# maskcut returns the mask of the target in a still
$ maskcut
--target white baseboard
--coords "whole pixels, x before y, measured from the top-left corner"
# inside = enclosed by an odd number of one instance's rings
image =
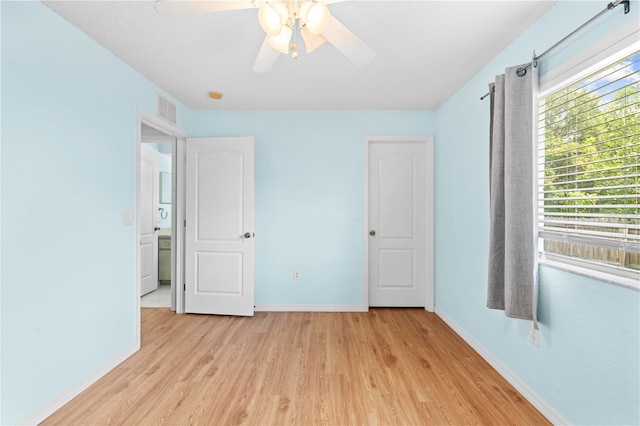
[[[567,420],[535,392],[519,379],[520,378],[512,372],[474,339],[463,329],[436,306],[435,313],[485,360],[527,400],[544,416],[554,425],[570,425],[571,423]]]
[[[36,425],[44,420],[71,400],[125,360],[140,349],[139,344],[134,344],[119,354],[115,356],[107,362],[61,393],[37,409],[17,423],[17,425]]]
[[[260,312],[367,312],[369,309],[362,305],[256,305],[253,310]]]

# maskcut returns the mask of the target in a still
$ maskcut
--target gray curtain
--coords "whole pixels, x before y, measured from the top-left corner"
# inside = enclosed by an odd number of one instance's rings
[[[506,68],[505,74],[496,76],[495,83],[490,84],[491,104],[490,169],[490,246],[487,307],[502,310],[509,317],[534,320],[535,270],[537,266],[534,233],[534,126],[534,92],[537,87],[537,77],[533,66],[529,64]],[[526,69],[524,76],[519,76],[518,70]]]

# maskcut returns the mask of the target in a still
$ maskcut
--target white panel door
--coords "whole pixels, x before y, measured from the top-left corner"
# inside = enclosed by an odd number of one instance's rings
[[[157,218],[158,208],[158,160],[157,153],[149,149],[142,145],[141,149],[140,166],[140,199],[139,216],[140,238],[140,282],[141,296],[158,289],[158,245],[157,226],[158,222]]]
[[[369,306],[407,307],[425,307],[426,270],[425,266],[426,246],[426,147],[424,143],[411,142],[380,141],[370,143],[369,148],[369,254]]]
[[[185,312],[192,313],[252,316],[254,310],[254,138],[204,138],[200,139],[188,139],[186,145],[186,165],[185,292]]]

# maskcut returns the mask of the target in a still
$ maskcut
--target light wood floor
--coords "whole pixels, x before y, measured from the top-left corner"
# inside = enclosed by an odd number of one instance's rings
[[[222,425],[228,424],[275,425],[391,425],[548,424],[547,420],[435,315],[420,309],[373,309],[367,313],[342,313],[258,312],[253,318],[189,315],[175,315],[167,309],[142,309],[142,349],[47,419],[43,424],[105,425],[112,424]]]

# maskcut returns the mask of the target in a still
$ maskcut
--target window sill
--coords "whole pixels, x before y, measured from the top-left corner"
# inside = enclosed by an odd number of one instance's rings
[[[609,272],[594,269],[584,266],[589,263],[574,259],[564,260],[558,260],[543,256],[539,256],[539,265],[542,265],[587,277],[595,279],[622,287],[640,291],[640,273],[638,273],[638,278],[625,277],[613,274]],[[635,275],[633,272],[629,274]]]

